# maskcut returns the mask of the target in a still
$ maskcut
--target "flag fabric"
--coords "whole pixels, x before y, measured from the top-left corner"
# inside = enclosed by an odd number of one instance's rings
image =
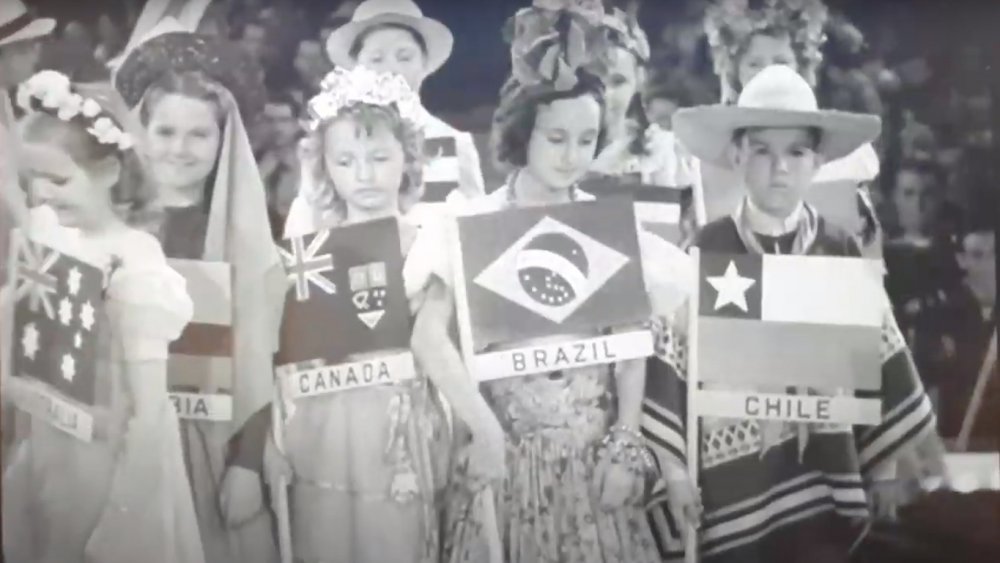
[[[539,208],[514,209],[458,218],[460,256],[457,263],[461,264],[465,284],[457,290],[464,291],[468,306],[468,317],[459,320],[469,326],[473,350],[481,350],[491,345],[517,342],[540,337],[579,333],[648,321],[650,308],[645,289],[636,231],[634,210],[629,203],[616,201],[575,203]]]
[[[282,241],[281,252],[288,278],[288,287],[277,362],[279,366],[307,364],[312,368],[342,364],[354,356],[392,350],[408,350],[411,336],[411,318],[402,276],[403,259],[400,247],[399,224],[391,218],[330,229]]]
[[[449,194],[460,185],[460,170],[456,139],[452,136],[427,138],[424,143],[424,150],[426,161],[423,170],[424,193],[422,198],[422,202],[437,203],[444,202]]]
[[[689,186],[685,187],[669,187],[642,183],[637,173],[619,177],[597,176],[581,182],[581,189],[601,199],[616,198],[628,199],[634,203],[636,217],[643,228],[674,244],[679,244],[683,241],[682,219],[690,210],[693,203],[693,188]]]
[[[103,284],[105,275],[99,268],[30,239],[22,239],[16,246],[16,275],[12,365],[13,375],[40,382],[60,395],[84,406],[93,406],[96,402],[96,369],[99,335],[104,323]]]
[[[701,253],[699,316],[699,378],[706,382],[717,382],[749,390],[755,386],[798,386],[822,389],[880,390],[881,385],[880,339],[885,307],[884,293],[877,264],[864,259],[832,257]]]

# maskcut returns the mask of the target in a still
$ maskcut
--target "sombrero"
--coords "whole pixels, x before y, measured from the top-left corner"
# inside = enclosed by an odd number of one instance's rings
[[[863,145],[876,139],[881,131],[881,120],[878,116],[830,110],[820,110],[813,90],[799,74],[787,66],[773,65],[762,70],[745,86],[735,106],[721,104],[680,109],[674,116],[673,123],[676,135],[691,153],[700,159],[729,169],[733,166],[728,156],[728,149],[737,130],[751,128],[816,128],[822,132],[817,150],[829,161],[844,157]]]
[[[49,18],[33,18],[21,0],[0,0],[0,46],[46,36],[52,33],[56,26],[56,20]]]
[[[263,71],[258,63],[234,42],[216,37],[182,32],[172,32],[157,36],[139,45],[129,54],[117,73],[115,79],[116,87],[132,108],[140,103],[148,88],[168,72],[202,72],[228,89],[235,99],[245,122],[251,123],[264,108],[267,98],[263,80]]]
[[[351,21],[334,31],[327,40],[326,50],[330,59],[335,65],[350,68],[356,64],[351,55],[351,50],[360,35],[369,29],[380,24],[396,24],[411,28],[422,37],[427,47],[427,62],[428,74],[435,72],[448,60],[453,48],[454,38],[450,30],[443,24],[436,20],[425,17],[419,7],[411,0],[366,0],[356,7]]]

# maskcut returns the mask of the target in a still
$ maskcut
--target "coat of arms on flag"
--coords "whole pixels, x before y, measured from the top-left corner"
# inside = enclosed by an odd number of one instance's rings
[[[670,187],[644,184],[637,178],[619,178],[607,176],[598,176],[581,183],[581,189],[601,199],[620,198],[634,202],[636,217],[644,229],[674,244],[680,244],[683,238],[682,221],[685,214],[690,212],[693,201],[693,191],[691,187]]]
[[[652,353],[652,340],[647,330],[597,337],[604,330],[647,322],[651,312],[644,284],[633,206],[627,201],[575,203],[541,208],[516,209],[457,218],[457,248],[453,249],[459,282],[456,288],[460,334],[465,355],[477,375],[485,379],[551,371],[643,357]],[[529,339],[572,336],[566,343],[516,348],[517,344]],[[594,338],[578,338],[582,334],[594,334]]]
[[[89,409],[96,404],[96,371],[98,347],[105,322],[103,293],[104,273],[100,268],[31,239],[18,237],[14,242],[15,258],[11,276],[14,281],[14,299],[11,365],[14,385],[12,390],[16,404],[24,410],[45,419],[56,427],[84,441],[90,441],[93,431],[93,417]]]
[[[232,397],[234,378],[232,355],[233,351],[232,321],[233,317],[231,267],[228,263],[193,260],[171,259],[169,265],[185,278],[188,292],[194,304],[194,317],[181,334],[180,338],[169,345],[168,384],[171,398],[180,418],[197,420],[226,421],[232,419]]]
[[[854,398],[854,391],[878,393],[881,389],[880,333],[887,305],[878,264],[868,259],[835,257],[699,253],[700,261],[697,326],[697,379],[715,390],[701,392],[699,413],[728,417],[767,418],[818,422],[871,423],[880,421],[880,400]],[[789,388],[795,388],[797,395],[784,395]],[[718,390],[720,385],[734,392]]]
[[[384,219],[326,230],[283,241],[281,250],[289,285],[282,324],[277,363],[284,382],[292,397],[310,396],[371,385],[385,384],[413,377],[415,372],[410,348],[411,317],[402,276],[403,260],[401,251],[399,226],[396,219]]]

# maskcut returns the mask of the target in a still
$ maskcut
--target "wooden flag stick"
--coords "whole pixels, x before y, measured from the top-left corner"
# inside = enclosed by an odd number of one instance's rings
[[[967,410],[957,439],[957,447],[960,452],[967,451],[973,428],[981,407],[983,396],[990,378],[994,371],[997,359],[997,331],[995,327],[991,337],[987,351]]]
[[[700,248],[692,246],[689,252],[695,267],[696,274],[688,308],[688,326],[687,345],[688,349],[687,368],[686,453],[689,477],[697,489],[699,481],[699,457],[700,437],[699,429],[700,421],[698,409],[699,366],[698,357],[698,321],[700,302]],[[685,542],[685,563],[698,563],[698,527],[688,522],[679,522],[678,526],[686,527]]]
[[[489,563],[504,563],[502,543],[498,525],[494,489],[490,486],[488,486],[479,493],[480,507],[482,513],[484,529],[486,536]]]
[[[272,507],[277,517],[278,537],[281,563],[293,563],[288,495],[288,484],[284,476],[279,476],[276,483],[272,483]],[[284,441],[284,431],[283,400],[284,396],[280,378],[276,382],[276,391],[271,410],[272,420],[272,430],[274,442],[279,452],[283,455],[285,450]]]

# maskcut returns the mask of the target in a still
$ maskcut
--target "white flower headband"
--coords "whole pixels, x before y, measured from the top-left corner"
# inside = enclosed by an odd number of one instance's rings
[[[62,121],[70,121],[79,116],[89,122],[88,133],[104,145],[116,145],[119,151],[125,151],[134,147],[134,140],[131,135],[123,131],[97,101],[91,98],[86,98],[73,91],[71,80],[64,74],[50,70],[44,70],[36,74],[19,86],[17,93],[17,105],[26,112],[38,111],[39,107],[52,113]]]
[[[402,118],[418,126],[422,124],[423,110],[420,100],[402,77],[392,74],[375,72],[359,65],[350,70],[336,68],[325,77],[321,85],[321,92],[309,101],[309,128],[315,131],[323,122],[336,117],[344,109],[356,104],[366,104],[382,106],[394,106]]]

